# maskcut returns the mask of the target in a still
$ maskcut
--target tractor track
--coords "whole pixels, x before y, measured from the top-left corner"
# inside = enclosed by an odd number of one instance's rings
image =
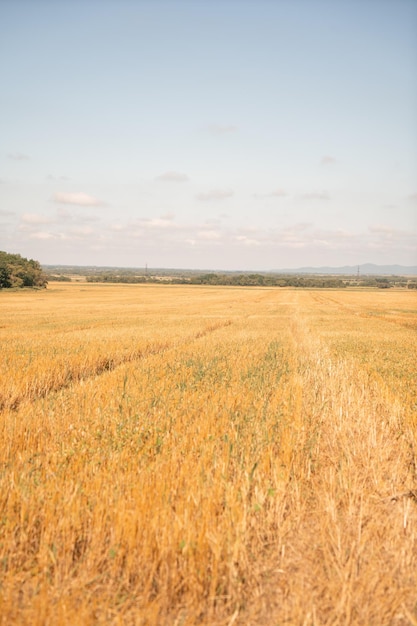
[[[178,347],[190,344],[211,334],[219,329],[232,325],[231,319],[225,321],[212,323],[191,335],[173,342],[159,342],[142,349],[135,350],[125,355],[108,355],[100,358],[87,370],[68,370],[59,381],[39,382],[33,386],[28,385],[24,393],[13,396],[0,396],[0,412],[7,410],[16,412],[23,403],[36,401],[46,397],[51,393],[57,393],[83,381],[94,379],[115,370],[119,367],[128,363],[138,362],[150,356],[164,354]]]

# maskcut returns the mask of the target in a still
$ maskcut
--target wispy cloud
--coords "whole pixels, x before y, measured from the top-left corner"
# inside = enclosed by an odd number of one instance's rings
[[[36,232],[31,233],[27,236],[31,239],[46,240],[56,239],[60,239],[63,237],[59,234],[45,231],[38,231]]]
[[[26,225],[32,225],[49,224],[53,222],[53,220],[52,219],[45,216],[33,213],[24,213],[21,218],[21,222]]]
[[[206,192],[203,192],[196,195],[197,200],[204,202],[219,201],[232,197],[235,193],[231,190],[223,189],[213,189]]]
[[[297,233],[304,232],[313,228],[313,223],[309,222],[300,222],[287,227],[286,227],[282,229],[282,232],[295,232]]]
[[[82,206],[103,206],[104,204],[102,201],[95,197],[82,192],[78,192],[76,193],[55,193],[52,197],[52,201],[56,203],[62,204],[66,204]]]
[[[216,251],[227,250],[234,258],[238,253],[248,266],[274,258],[291,259],[291,263],[311,265],[312,261],[306,263],[300,259],[322,259],[318,264],[338,264],[331,259],[350,259],[353,264],[370,257],[376,262],[389,258],[412,258],[416,248],[416,233],[407,232],[388,224],[373,224],[360,231],[326,228],[312,222],[302,221],[274,227],[240,228],[212,219],[206,220],[196,212],[191,220],[183,220],[168,212],[129,219],[108,220],[102,215],[97,225],[87,223],[84,212],[76,211],[68,216],[60,213],[68,209],[57,207],[57,211],[51,216],[28,212],[22,216],[19,227],[20,237],[35,244],[59,251],[61,246],[74,251],[100,249],[104,255],[125,253],[136,259],[138,250],[149,251],[158,255],[169,254],[178,259],[187,248],[205,259],[204,266],[211,266],[212,259],[220,259]],[[283,264],[279,261],[277,267]]]
[[[53,217],[35,213],[24,213],[20,218],[18,226],[18,231],[22,233],[28,233],[28,236],[32,238],[32,234],[38,232],[42,228],[48,227],[53,229],[53,227],[56,223],[56,219]]]
[[[170,220],[165,219],[161,218],[153,218],[155,219],[148,220],[144,222],[143,221],[143,226],[154,229],[171,229],[173,228],[172,221]]]
[[[338,160],[334,157],[329,155],[326,155],[322,157],[320,162],[322,166],[332,165],[336,163],[337,161]]]
[[[245,235],[236,235],[234,238],[237,243],[242,244],[246,246],[260,246],[263,242],[258,239],[256,239],[252,237],[249,237]]]
[[[171,233],[178,229],[178,226],[174,223],[175,215],[171,213],[168,213],[155,218],[139,218],[130,223],[124,225],[120,223],[112,224],[110,228],[120,232],[125,231],[127,235],[137,236],[145,233],[151,231],[154,233],[159,231],[164,232]]]
[[[408,239],[416,239],[416,234],[412,232],[399,229],[384,225],[371,225],[368,229],[370,233],[376,235],[380,238],[386,240],[396,241]]]
[[[201,230],[197,233],[197,237],[199,240],[212,241],[219,241],[223,237],[222,233],[216,230],[212,229],[208,229],[206,230]]]
[[[157,182],[158,181],[167,182],[185,182],[189,180],[189,177],[184,173],[176,171],[167,171],[156,177]]]
[[[30,160],[30,157],[27,155],[23,153],[17,152],[12,152],[14,153],[10,153],[7,155],[9,159],[17,161],[21,161]]]
[[[209,132],[214,135],[224,135],[236,133],[238,131],[238,127],[234,125],[228,124],[229,125],[216,124],[212,124],[208,126],[208,128]]]
[[[393,232],[397,232],[391,227],[390,227],[383,225],[373,225],[369,226],[369,231],[372,233],[376,233],[386,235],[391,235]]]
[[[145,245],[174,246],[190,245],[194,247],[201,246],[205,249],[211,246],[233,246],[234,248],[275,250],[279,248],[285,250],[306,250],[311,254],[318,251],[326,251],[338,254],[342,252],[349,256],[363,254],[373,250],[386,254],[403,249],[409,250],[416,246],[416,235],[381,225],[371,226],[367,231],[357,232],[341,229],[320,229],[310,222],[301,222],[279,228],[263,228],[242,229],[224,228],[220,224],[174,223],[160,217],[158,218],[144,218],[129,224],[121,224],[110,226],[109,231],[110,238],[125,242],[128,247],[132,241],[141,242]]]
[[[313,230],[313,225],[309,223],[298,223],[275,231],[272,235],[272,239],[281,245],[289,247],[294,247],[296,248],[305,246],[307,241],[311,239]]]
[[[367,239],[369,248],[373,250],[378,250],[388,254],[394,251],[411,251],[415,258],[415,251],[417,248],[417,233],[412,231],[408,231],[381,224],[369,226]]]
[[[7,210],[0,209],[0,216],[6,216],[6,217],[14,215],[14,212]]]

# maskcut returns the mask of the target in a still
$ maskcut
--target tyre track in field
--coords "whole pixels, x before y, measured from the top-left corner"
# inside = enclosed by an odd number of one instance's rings
[[[396,619],[379,619],[382,602],[387,598],[392,616],[403,616],[405,604],[412,610],[415,602],[416,570],[415,559],[416,485],[414,428],[408,424],[406,411],[401,399],[385,386],[383,379],[369,379],[368,373],[351,356],[331,354],[326,336],[314,331],[316,318],[312,319],[302,294],[293,304],[289,328],[294,350],[293,396],[299,395],[299,403],[292,408],[291,433],[291,472],[283,500],[283,519],[276,522],[283,533],[275,552],[267,556],[259,571],[266,573],[262,581],[264,598],[269,602],[256,618],[237,622],[254,624],[277,623],[311,623],[311,615],[318,614],[313,623],[328,624],[340,623],[341,614],[345,624],[402,623]],[[335,304],[331,303],[331,316],[340,316]],[[302,599],[302,605],[293,604],[293,598]],[[339,598],[337,606],[332,603],[334,597]],[[330,603],[322,602],[327,593]]]
[[[24,402],[32,402],[46,397],[51,393],[56,393],[82,381],[91,380],[112,371],[125,364],[141,360],[150,356],[164,354],[180,346],[192,343],[211,334],[217,330],[232,325],[231,319],[220,322],[212,323],[191,335],[173,342],[159,342],[142,349],[135,350],[125,355],[109,355],[100,358],[86,370],[84,369],[63,372],[61,377],[57,380],[36,381],[33,385],[28,384],[23,393],[7,396],[0,393],[0,412],[6,410],[17,411]]]
[[[390,318],[385,315],[380,315],[377,313],[367,313],[356,309],[354,305],[346,305],[334,298],[312,293],[311,295],[314,301],[318,303],[326,306],[330,304],[338,308],[339,310],[352,315],[366,319],[378,320],[406,328],[416,330],[416,325],[407,320],[395,319]]]

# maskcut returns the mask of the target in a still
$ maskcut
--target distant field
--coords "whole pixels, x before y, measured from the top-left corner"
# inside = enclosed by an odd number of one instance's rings
[[[224,626],[305,625],[417,625],[417,293],[405,290],[352,291],[346,290],[298,291],[290,289],[115,285],[54,283],[45,291],[0,292],[0,625],[211,625]]]

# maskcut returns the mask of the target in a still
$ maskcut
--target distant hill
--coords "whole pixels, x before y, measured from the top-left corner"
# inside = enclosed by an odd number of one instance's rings
[[[417,266],[387,265],[379,265],[369,263],[355,266],[329,267],[325,266],[321,267],[303,267],[295,269],[288,269],[272,270],[277,273],[296,274],[317,274],[348,275],[357,275],[359,266],[359,271],[360,275],[376,275],[417,276]]]
[[[156,277],[181,278],[185,277],[189,278],[209,272],[213,272],[219,275],[228,275],[247,274],[252,272],[245,270],[228,270],[162,268],[102,266],[44,265],[43,270],[49,275],[49,280],[53,280],[56,274],[62,281],[62,276],[97,276],[105,274],[112,275],[116,274],[125,276],[129,275],[136,276],[140,275],[147,278]],[[354,266],[330,267],[326,266],[320,267],[302,267],[294,269],[278,269],[266,271],[257,271],[257,274],[264,275],[276,274],[297,275],[307,274],[316,275],[331,275],[358,276],[358,265]],[[359,266],[360,276],[417,276],[417,266],[363,264]]]

